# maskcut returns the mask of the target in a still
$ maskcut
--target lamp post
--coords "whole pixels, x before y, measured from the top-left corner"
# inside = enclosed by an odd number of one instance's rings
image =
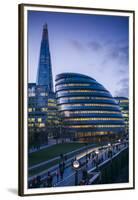
[[[98,160],[99,150],[98,149],[95,151],[96,155],[96,166],[98,170]]]
[[[121,145],[121,139],[118,140],[119,143],[118,148],[119,146],[118,150],[120,151]]]
[[[113,148],[114,147],[110,144],[112,143],[108,143],[108,149],[109,157],[112,158]]]
[[[111,143],[108,143],[108,147],[111,147]]]
[[[80,162],[77,160],[73,161],[73,162],[72,166],[75,171],[75,185],[78,185],[78,170],[80,167]]]

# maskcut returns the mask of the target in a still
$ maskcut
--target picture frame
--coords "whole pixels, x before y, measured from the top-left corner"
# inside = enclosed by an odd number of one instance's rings
[[[135,188],[135,79],[135,10],[122,10],[84,7],[74,7],[32,4],[19,4],[19,113],[19,175],[18,186],[19,190],[18,194],[22,196],[41,195],[103,191],[123,190]],[[94,55],[92,65],[97,65],[99,76],[93,67],[93,73],[98,79],[92,76],[91,68],[89,64],[91,60],[90,54]],[[111,85],[108,81],[107,85],[103,77],[106,73],[112,76],[115,74],[115,78],[109,78]],[[84,64],[85,59],[88,66],[75,68],[73,62],[79,65]],[[84,171],[87,172],[88,180],[83,181]],[[61,64],[61,68],[59,71],[52,66],[54,62],[54,66]],[[56,75],[54,87],[53,81],[52,71]],[[63,176],[61,172],[64,163],[65,167]],[[63,32],[67,33],[68,30],[68,41]],[[120,91],[115,93],[115,89],[120,87]],[[109,93],[118,94],[115,98]],[[115,71],[115,64],[117,65],[119,71]],[[44,71],[47,64],[49,71]],[[67,25],[73,29],[69,32]],[[90,166],[90,162],[94,162],[95,159],[95,164]],[[72,95],[74,91],[78,94],[76,96]],[[124,177],[120,177],[120,173],[124,173]],[[92,31],[91,23],[95,24]],[[36,82],[33,82],[37,72]],[[120,96],[121,92],[127,98]],[[102,67],[106,68],[106,64],[108,68],[104,71]],[[63,57],[61,57],[60,51],[62,51]],[[69,59],[69,53],[73,59]],[[111,63],[114,67],[108,67]],[[62,65],[68,65],[64,69]],[[114,91],[108,91],[113,87]],[[43,23],[45,18],[47,24]],[[79,28],[75,28],[75,21],[77,26]],[[94,40],[91,39],[92,32]],[[48,115],[53,112],[57,114]],[[118,173],[115,167],[118,166]],[[102,68],[99,66],[101,61]],[[125,94],[129,91],[128,96]],[[66,168],[70,170],[68,173]],[[118,179],[114,178],[118,175]],[[108,85],[108,90],[105,89]],[[109,33],[109,40],[107,36]]]

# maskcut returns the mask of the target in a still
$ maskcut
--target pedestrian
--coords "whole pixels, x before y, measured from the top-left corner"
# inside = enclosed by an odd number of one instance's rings
[[[67,159],[67,155],[65,155],[64,158],[65,162]]]
[[[64,169],[64,167],[63,169],[64,165],[65,164],[61,163],[59,165],[60,176],[61,180],[63,179]]]
[[[96,165],[96,158],[94,156],[93,162],[95,168]]]
[[[65,170],[65,164],[64,160],[62,164],[63,170]]]
[[[58,168],[56,172],[57,182],[59,181],[60,172]]]
[[[82,179],[85,180],[87,179],[88,175],[87,170],[85,169],[83,169],[82,174]]]
[[[87,158],[86,162],[86,166],[88,169],[89,159],[90,158]]]
[[[47,181],[47,187],[52,187],[52,182],[53,178],[51,174],[49,173],[51,172],[48,172]]]
[[[41,181],[41,176],[38,176],[36,177],[37,187],[40,187]]]
[[[63,166],[60,170],[60,177],[62,181],[63,179],[63,175],[64,173]]]
[[[93,159],[91,159],[91,165],[93,168]]]

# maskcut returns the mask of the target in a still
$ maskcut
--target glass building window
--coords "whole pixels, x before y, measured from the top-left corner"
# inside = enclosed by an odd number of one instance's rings
[[[65,126],[65,128],[115,128],[124,127],[124,125],[69,125],[71,126],[67,125],[69,126]]]
[[[42,118],[38,118],[38,122],[42,122]]]
[[[107,121],[112,120],[119,121],[117,120],[121,121],[119,120],[123,121],[123,119],[121,118],[107,118],[103,117],[105,118],[71,118],[63,120],[65,121],[83,121],[96,120],[100,120],[105,121],[103,120]]]

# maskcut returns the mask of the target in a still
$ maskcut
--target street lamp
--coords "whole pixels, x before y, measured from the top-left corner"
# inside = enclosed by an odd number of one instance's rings
[[[119,148],[118,149],[120,152],[121,143],[121,139],[119,139],[118,142],[119,142],[118,146]]]
[[[108,157],[112,157],[112,148],[111,143],[108,143]]]
[[[96,156],[96,166],[98,169],[98,159],[99,151],[98,148],[95,152]]]
[[[78,185],[78,170],[80,167],[80,162],[77,160],[73,161],[73,162],[72,166],[75,171],[75,185]]]
[[[108,143],[108,147],[111,147],[111,143]]]
[[[121,141],[119,138],[118,142],[120,143]]]
[[[99,151],[99,150],[95,150],[97,151],[95,152],[98,157]]]

